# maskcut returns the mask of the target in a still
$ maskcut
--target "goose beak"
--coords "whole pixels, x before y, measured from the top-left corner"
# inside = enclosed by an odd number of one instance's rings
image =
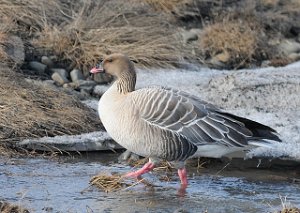
[[[104,73],[105,71],[102,66],[102,62],[101,64],[96,65],[96,67],[92,68],[90,71],[90,73],[94,74],[99,73]]]

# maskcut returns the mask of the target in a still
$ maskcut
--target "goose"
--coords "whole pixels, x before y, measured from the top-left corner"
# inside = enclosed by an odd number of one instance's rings
[[[188,185],[187,172],[185,166],[185,161],[191,157],[200,156],[218,158],[239,151],[245,151],[251,148],[259,146],[263,146],[277,142],[282,142],[276,131],[269,127],[254,121],[228,113],[211,104],[206,102],[195,96],[179,90],[160,86],[151,86],[136,90],[136,73],[134,65],[126,55],[118,53],[114,53],[105,57],[101,64],[91,69],[90,73],[97,73],[102,72],[114,76],[115,80],[109,88],[102,96],[99,102],[98,109],[100,118],[108,134],[118,143],[128,150],[140,156],[149,157],[149,161],[141,168],[136,171],[130,172],[124,176],[126,177],[141,178],[142,175],[150,171],[162,160],[166,160],[173,163],[178,170],[181,186],[185,187]]]

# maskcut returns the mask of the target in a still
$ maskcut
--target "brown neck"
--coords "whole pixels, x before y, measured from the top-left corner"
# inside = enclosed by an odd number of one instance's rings
[[[135,71],[129,71],[127,72],[123,72],[121,76],[117,79],[116,83],[117,85],[117,89],[119,93],[124,94],[131,92],[135,90],[136,80],[136,75]]]

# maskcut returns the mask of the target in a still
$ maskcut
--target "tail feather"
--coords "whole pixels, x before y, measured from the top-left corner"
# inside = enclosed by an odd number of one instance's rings
[[[249,139],[252,140],[265,140],[263,139],[271,140],[279,142],[283,141],[278,137],[278,133],[273,129],[272,128],[257,122],[241,117],[227,113],[223,112],[220,114],[223,114],[243,123],[244,123],[245,127],[250,130],[253,134],[253,136]]]

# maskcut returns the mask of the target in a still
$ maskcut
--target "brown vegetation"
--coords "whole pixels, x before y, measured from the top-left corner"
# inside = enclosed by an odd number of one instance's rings
[[[7,202],[3,201],[0,201],[0,212],[3,213],[29,213],[29,211],[28,210],[21,207],[17,205],[11,204]]]
[[[299,21],[300,10],[299,1],[295,0],[280,0],[248,1],[216,0],[212,1],[198,0],[174,0],[168,1],[164,0],[124,1],[117,0],[81,1],[72,2],[67,0],[47,1],[11,1],[5,0],[0,3],[0,16],[3,21],[0,25],[0,32],[10,32],[18,34],[29,39],[29,45],[45,53],[57,55],[59,61],[83,69],[87,74],[87,70],[107,54],[118,51],[128,55],[137,62],[137,66],[144,67],[172,67],[180,65],[184,60],[203,62],[202,57],[210,58],[222,52],[231,59],[225,63],[228,67],[237,68],[259,63],[263,60],[278,57],[273,55],[274,50],[267,41],[271,37],[280,39],[284,36],[289,36],[293,24]],[[192,44],[183,44],[180,32],[181,27],[192,28],[204,28],[204,37],[199,36],[201,45]],[[40,51],[33,51],[33,57],[39,57]]]
[[[220,22],[210,25],[205,28],[202,36],[200,42],[200,46],[206,57],[214,57],[221,54],[227,57],[222,60],[220,57],[220,61],[225,62],[231,67],[236,68],[243,67],[250,62],[254,61],[258,54],[258,51],[261,51],[262,46],[260,46],[262,38],[260,38],[261,32],[258,28],[253,29],[249,23],[242,20],[236,20],[234,21],[230,21]]]
[[[10,141],[14,141],[29,137],[34,137],[51,136],[67,134],[76,134],[93,131],[100,129],[100,122],[96,113],[84,106],[77,98],[62,92],[55,88],[48,86],[35,84],[27,81],[21,76],[9,71],[9,69],[1,68],[0,73],[0,94],[1,98],[0,103],[0,138],[1,142]]]
[[[117,175],[113,175],[99,174],[100,175],[93,176],[90,181],[90,184],[97,187],[107,193],[109,192],[116,191],[130,186],[133,184],[129,184],[125,182],[121,176]]]
[[[114,52],[121,52],[130,56],[133,60],[137,62],[137,66],[144,67],[172,67],[178,65],[183,62],[183,57],[192,58],[184,48],[180,38],[175,28],[169,25],[166,21],[166,17],[163,13],[150,15],[147,11],[152,9],[143,4],[135,1],[128,1],[124,2],[116,0],[102,3],[85,4],[81,11],[75,14],[75,17],[65,25],[61,26],[47,25],[40,33],[34,44],[53,52],[58,55],[64,60],[70,61],[76,66],[86,71],[107,54]]]

